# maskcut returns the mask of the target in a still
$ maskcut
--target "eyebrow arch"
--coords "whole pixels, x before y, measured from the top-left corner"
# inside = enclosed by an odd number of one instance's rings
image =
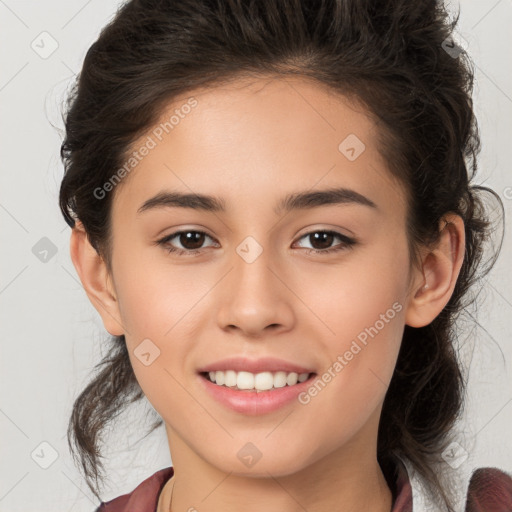
[[[378,210],[377,206],[373,201],[361,194],[351,189],[341,187],[322,190],[299,192],[287,195],[275,206],[274,211],[276,215],[280,215],[283,211],[287,212],[299,209],[308,209],[335,204],[356,204],[366,206]],[[190,193],[182,193],[175,191],[162,191],[142,204],[136,212],[141,213],[155,208],[173,207],[188,208],[210,212],[226,212],[226,204],[224,199],[214,196]]]

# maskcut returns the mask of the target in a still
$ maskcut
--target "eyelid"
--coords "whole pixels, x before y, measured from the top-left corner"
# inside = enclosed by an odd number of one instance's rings
[[[297,240],[299,241],[313,234],[318,233],[326,233],[331,235],[341,240],[341,244],[337,245],[346,244],[354,244],[358,241],[355,238],[351,237],[333,229],[314,229],[300,235]],[[329,249],[325,249],[323,250],[317,250],[320,252],[325,252]]]
[[[351,249],[353,245],[357,244],[358,240],[342,233],[331,228],[313,228],[306,232],[305,232],[298,236],[297,241],[299,241],[306,237],[316,233],[325,233],[330,234],[339,239],[341,242],[329,248],[325,249],[303,248],[307,254],[315,253],[316,254],[328,254],[344,250]],[[156,245],[162,245],[165,247],[169,244],[172,239],[184,233],[192,232],[205,235],[218,243],[217,239],[202,229],[186,228],[182,228],[169,234],[155,242]],[[179,255],[183,254],[192,255],[202,252],[205,248],[205,247],[197,249],[184,249],[176,248],[171,246],[172,250],[167,247],[167,252]]]
[[[192,232],[196,233],[203,234],[218,243],[214,237],[202,229],[188,228],[182,228],[162,237],[154,243],[157,245],[161,245],[165,246],[170,243],[170,240],[184,233]],[[177,252],[196,253],[201,251],[205,248],[197,249],[188,249],[173,248],[176,250],[171,252]]]

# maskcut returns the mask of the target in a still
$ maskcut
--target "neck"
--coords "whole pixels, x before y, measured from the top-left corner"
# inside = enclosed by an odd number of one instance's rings
[[[160,497],[157,512],[175,512],[181,510],[200,510],[206,506],[212,512],[238,512],[243,504],[244,512],[259,512],[263,509],[267,512],[327,512],[340,509],[354,511],[390,512],[392,507],[392,494],[376,458],[369,455],[365,457],[362,453],[343,454],[335,452],[296,472],[283,476],[254,477],[240,476],[220,471],[201,458],[192,456],[187,445],[179,443],[174,436],[172,451],[175,474],[167,483]]]

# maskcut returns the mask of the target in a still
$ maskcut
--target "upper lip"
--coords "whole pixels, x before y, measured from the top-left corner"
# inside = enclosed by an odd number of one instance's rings
[[[233,370],[238,372],[245,371],[252,373],[259,373],[267,371],[272,372],[284,371],[285,372],[295,372],[299,374],[304,373],[313,373],[313,370],[307,368],[285,360],[269,357],[254,359],[250,359],[246,357],[232,357],[225,359],[219,360],[198,369],[199,373],[205,372]]]

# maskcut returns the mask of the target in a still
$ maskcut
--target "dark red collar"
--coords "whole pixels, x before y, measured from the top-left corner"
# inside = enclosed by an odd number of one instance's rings
[[[469,484],[466,507],[465,512],[512,512],[512,477],[497,468],[478,468],[473,474]],[[131,493],[125,494],[106,502],[102,502],[95,512],[156,512],[159,496],[165,484],[174,475],[174,470],[172,466],[159,470],[139,484]],[[407,469],[402,461],[398,460],[389,472],[385,473],[393,495],[393,504],[391,512],[413,512],[413,504],[412,489]]]

